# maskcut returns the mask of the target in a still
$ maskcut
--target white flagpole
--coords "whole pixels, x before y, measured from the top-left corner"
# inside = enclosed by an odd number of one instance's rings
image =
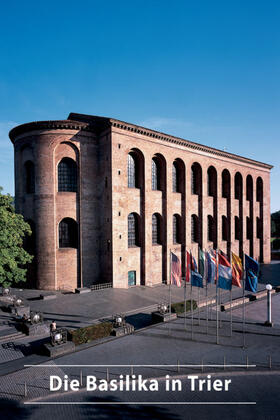
[[[245,255],[243,250],[243,348],[245,348],[245,280],[246,276],[245,263]]]
[[[191,338],[193,341],[193,309],[192,292],[192,281],[191,264],[192,255],[190,252],[190,275],[191,289],[191,293],[190,291],[191,295]]]
[[[206,285],[206,332],[208,335],[208,287],[207,276],[205,276],[206,270],[206,250],[204,250],[204,258],[205,256],[204,263],[204,274]]]
[[[184,291],[184,328],[186,331],[186,278],[185,276]],[[182,280],[183,282],[183,277]]]
[[[232,286],[231,284],[230,295],[230,335],[232,338]],[[232,254],[230,250],[230,260],[231,270],[232,268]]]
[[[219,326],[218,309],[218,284],[219,274],[218,265],[219,267],[218,258],[218,249],[216,249],[216,344],[219,344]]]
[[[170,248],[170,271],[169,288],[169,318],[170,316],[169,321],[169,336],[170,334],[170,328],[171,312],[171,285],[172,269],[172,252]]]

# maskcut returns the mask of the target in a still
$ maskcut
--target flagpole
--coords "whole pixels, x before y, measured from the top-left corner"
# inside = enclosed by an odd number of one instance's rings
[[[191,284],[191,338],[193,341],[193,308],[192,293],[192,282]]]
[[[219,344],[219,326],[218,309],[218,283],[219,275],[218,264],[219,266],[218,259],[218,249],[216,249],[216,344]]]
[[[205,276],[206,286],[206,334],[208,334],[208,285],[207,276]],[[205,270],[206,260],[206,249],[204,252],[205,261],[204,266],[204,271],[207,271]],[[208,269],[208,266],[207,267]]]
[[[172,252],[170,248],[170,272],[169,289],[169,321],[170,321],[171,321],[171,281],[172,265]],[[169,336],[170,334],[170,322],[169,322]]]
[[[243,250],[243,349],[245,349],[245,278],[246,274],[245,265],[245,255]]]
[[[230,337],[232,337],[232,286],[231,284],[230,295]],[[231,271],[232,269],[232,254],[230,250],[230,259]]]
[[[184,292],[184,328],[186,331],[186,278],[185,276]]]

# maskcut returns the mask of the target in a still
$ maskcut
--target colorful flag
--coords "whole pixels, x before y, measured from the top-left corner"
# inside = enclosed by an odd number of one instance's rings
[[[259,263],[249,256],[245,254],[245,269],[246,273],[245,286],[245,290],[255,293],[257,292],[258,282],[259,267]]]
[[[241,258],[232,252],[232,284],[236,286],[241,288],[242,286],[241,282],[243,275],[243,269],[242,262]]]
[[[204,277],[205,271],[205,252],[199,248],[199,272],[202,276],[203,277]]]
[[[191,272],[191,256],[190,252],[186,251],[186,282],[190,282]]]
[[[232,269],[229,261],[226,255],[221,250],[218,255],[218,264],[219,262],[218,269],[218,287],[227,290],[231,290],[232,286]]]
[[[191,285],[196,287],[200,287],[203,288],[203,279],[201,275],[201,274],[198,273],[197,264],[195,259],[191,254]]]
[[[216,252],[213,250],[206,252],[206,281],[209,283],[215,283],[216,279],[217,270],[216,257]]]
[[[176,255],[171,252],[171,284],[176,285],[179,287],[181,286],[181,264],[179,259]]]

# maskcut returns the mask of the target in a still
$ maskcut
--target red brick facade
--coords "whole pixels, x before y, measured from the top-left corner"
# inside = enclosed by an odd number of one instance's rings
[[[211,247],[219,248],[228,254],[232,251],[241,256],[246,253],[266,263],[270,263],[270,165],[259,162],[113,119],[74,114],[70,114],[68,120],[30,123],[15,128],[9,133],[15,149],[15,187],[16,210],[32,223],[34,234],[35,267],[29,271],[38,288],[71,290],[80,287],[112,282],[114,287],[128,287],[128,271],[136,272],[136,284],[150,285],[168,281],[169,250],[173,248],[184,263],[184,252],[189,249],[197,256],[199,246],[204,249]],[[58,191],[58,166],[65,157],[77,168],[77,191]],[[78,234],[76,246],[60,246],[59,237],[63,235],[60,223],[66,219],[76,223]],[[135,246],[128,246],[128,216],[131,212],[136,217],[138,242]],[[135,188],[128,187],[128,157],[130,153],[136,165],[135,174],[137,178]],[[153,243],[152,232],[152,218],[155,213],[159,221],[159,243]],[[156,190],[152,188],[152,158],[158,167],[158,186]],[[174,214],[178,231],[174,237]]]

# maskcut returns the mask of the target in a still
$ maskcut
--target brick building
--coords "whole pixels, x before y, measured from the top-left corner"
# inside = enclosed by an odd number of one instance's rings
[[[232,251],[242,256],[244,252],[265,263],[270,263],[270,170],[272,166],[223,151],[124,122],[113,119],[71,113],[67,120],[34,122],[18,126],[11,130],[10,135],[15,151],[15,193],[16,211],[23,214],[32,227],[33,237],[28,240],[28,247],[35,255],[34,263],[29,269],[29,277],[39,289],[73,289],[101,283],[113,283],[113,287],[127,287],[133,285],[150,285],[168,281],[169,250],[173,248],[184,264],[185,249],[191,249],[196,256],[199,248],[218,247],[228,254]]]

